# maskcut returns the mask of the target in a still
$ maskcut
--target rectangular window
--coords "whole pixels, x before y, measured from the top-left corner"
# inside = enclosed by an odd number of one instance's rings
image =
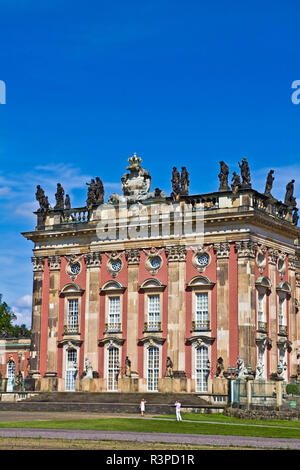
[[[279,298],[278,311],[278,316],[279,326],[281,326],[285,325],[284,316],[283,308],[284,304],[284,298]]]
[[[76,332],[78,331],[79,317],[78,303],[78,299],[70,299],[72,300],[68,300],[68,311],[67,326],[68,332]]]
[[[258,294],[258,320],[259,322],[263,322],[264,320],[264,309],[263,307],[264,295],[260,294]]]
[[[120,331],[120,312],[121,306],[120,297],[118,296],[116,297],[109,297],[109,304],[108,325],[108,331]]]
[[[199,330],[204,330],[209,329],[209,322],[208,301],[208,293],[206,292],[204,293],[196,293],[196,300],[195,321],[194,328],[196,331]]]
[[[147,330],[153,330],[151,331],[160,330],[160,296],[158,295],[149,295],[148,298],[148,321]]]

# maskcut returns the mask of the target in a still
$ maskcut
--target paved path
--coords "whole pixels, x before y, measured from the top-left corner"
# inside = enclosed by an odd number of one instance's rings
[[[175,443],[203,445],[223,447],[231,446],[240,447],[251,447],[264,449],[269,449],[273,448],[280,449],[300,449],[300,439],[282,439],[240,436],[203,435],[185,434],[149,433],[135,432],[107,431],[77,430],[62,430],[36,429],[2,428],[0,431],[0,437],[44,438],[67,439],[102,440],[116,440],[127,441],[150,442]]]

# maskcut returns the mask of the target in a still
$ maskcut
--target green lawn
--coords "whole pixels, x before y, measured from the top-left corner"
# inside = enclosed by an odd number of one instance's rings
[[[260,426],[251,426],[241,420],[237,420],[238,423],[244,425],[238,426],[233,424],[217,423],[206,423],[200,421],[205,419],[210,420],[214,417],[211,415],[193,415],[197,422],[178,422],[174,421],[134,418],[84,419],[57,421],[40,421],[14,422],[0,423],[0,427],[12,428],[33,428],[56,429],[104,430],[121,431],[174,433],[195,434],[241,435],[246,436],[252,436],[276,438],[296,438],[300,439],[300,428],[297,422],[279,421],[276,428],[275,423],[269,422],[259,422]],[[226,422],[230,423],[233,418],[228,418]],[[220,416],[215,416],[215,420],[223,418]],[[190,415],[183,415],[184,418],[190,417]],[[253,421],[249,423],[255,424]]]

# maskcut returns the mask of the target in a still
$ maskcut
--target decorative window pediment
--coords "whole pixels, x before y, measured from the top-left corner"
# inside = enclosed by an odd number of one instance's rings
[[[213,289],[215,283],[211,281],[208,277],[204,276],[196,276],[186,285],[187,289],[205,289],[205,290],[209,289]]]
[[[257,288],[263,290],[263,291],[270,290],[272,286],[271,280],[267,277],[265,276],[261,276],[263,277],[260,277],[256,280],[255,285]]]
[[[280,293],[291,294],[291,288],[289,283],[284,281],[283,281],[279,283],[276,289],[277,292]]]
[[[125,291],[126,287],[123,286],[120,282],[116,281],[107,281],[102,287],[100,290],[100,292],[109,293],[122,293]]]
[[[116,337],[110,337],[112,336],[108,337],[98,340],[98,344],[100,345],[115,346],[120,346],[124,344],[125,340],[125,339],[120,338]]]
[[[209,345],[213,343],[215,339],[216,338],[208,336],[202,335],[194,335],[186,339],[186,342],[195,346]]]
[[[147,336],[138,340],[138,343],[141,344],[145,344],[150,346],[155,346],[160,345],[164,343],[166,339],[164,338],[159,337],[152,335],[148,335],[150,336]]]
[[[83,289],[77,284],[71,283],[64,285],[59,294],[60,296],[75,295],[81,295],[84,293],[84,289]]]
[[[162,282],[156,279],[146,279],[138,288],[144,291],[154,291],[152,290],[159,291],[163,291],[166,287],[166,285],[162,284]]]

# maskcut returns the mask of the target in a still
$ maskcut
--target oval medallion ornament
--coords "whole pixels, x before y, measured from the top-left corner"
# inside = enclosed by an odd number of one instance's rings
[[[149,260],[151,265],[153,269],[158,270],[160,268],[162,261],[160,257],[158,256],[154,256],[156,257],[150,258],[150,260]]]
[[[79,263],[75,263],[71,265],[70,266],[70,272],[74,275],[78,275],[80,273],[81,267]]]
[[[199,265],[199,266],[204,267],[206,267],[209,263],[209,255],[206,253],[204,253],[197,256],[197,261]]]
[[[121,260],[119,259],[115,259],[117,260],[112,260],[111,263],[111,269],[115,272],[117,272],[121,270],[122,264]]]

